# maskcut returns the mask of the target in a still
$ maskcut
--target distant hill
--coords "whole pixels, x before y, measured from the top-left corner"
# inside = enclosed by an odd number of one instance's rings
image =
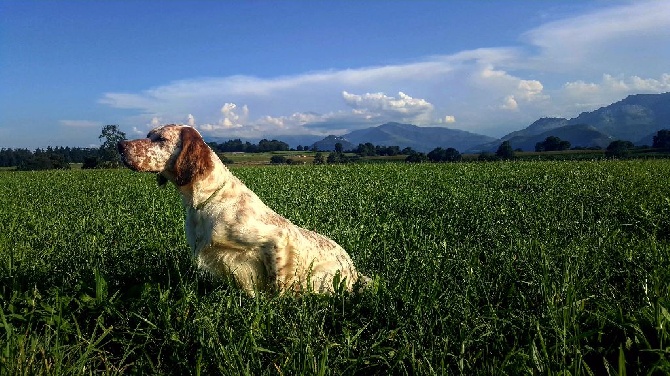
[[[531,149],[524,148],[521,144],[530,144],[535,136],[541,135],[552,130],[566,126],[568,123],[568,119],[562,118],[541,118],[524,129],[510,133],[501,138],[485,144],[478,145],[467,152],[477,152],[484,151],[495,152],[502,142],[509,141],[514,149],[530,150],[534,150],[534,143]]]
[[[588,124],[593,126],[597,129],[610,135],[616,139],[628,140],[636,143],[664,128],[670,128],[670,92],[661,94],[643,94],[631,95],[620,101],[591,112],[585,112],[570,120],[568,124]]]
[[[440,127],[421,127],[414,125],[391,122],[375,127],[363,129],[351,132],[342,136],[343,139],[351,143],[354,149],[359,144],[363,144],[368,142],[375,145],[390,146],[398,146],[401,148],[410,147],[417,151],[424,152],[428,152],[438,147],[447,148],[452,147],[460,151],[463,151],[471,147],[487,142],[494,141],[495,138],[481,135],[465,131]],[[319,146],[319,150],[334,150],[334,143],[331,149],[326,149]],[[347,150],[346,145],[343,149]]]
[[[570,142],[573,147],[579,146],[584,147],[596,146],[605,147],[613,140],[627,140],[639,145],[650,145],[652,137],[658,130],[670,128],[670,92],[661,94],[643,94],[631,95],[622,100],[591,112],[585,112],[572,119],[556,118],[541,118],[524,129],[513,132],[495,141],[479,145],[467,150],[471,152],[488,151],[495,151],[503,141],[509,141],[513,148],[519,148],[525,151],[532,151],[536,142],[542,141],[549,136],[555,136]]]
[[[526,151],[534,151],[536,143],[544,141],[548,136],[556,136],[562,140],[566,140],[570,142],[572,147],[590,147],[595,146],[605,148],[615,139],[592,126],[583,124],[576,125],[569,125],[549,130],[539,134],[528,136],[517,136],[513,137],[508,140],[514,149],[519,148]]]
[[[338,143],[342,144],[342,147],[344,151],[350,150],[354,149],[357,145],[355,145],[350,142],[343,137],[339,136],[330,135],[325,138],[312,144],[312,149],[316,148],[316,150],[321,151],[335,151],[335,145]]]

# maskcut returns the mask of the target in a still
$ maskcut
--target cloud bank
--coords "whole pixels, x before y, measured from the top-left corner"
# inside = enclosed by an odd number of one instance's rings
[[[261,137],[296,134],[337,134],[390,121],[408,122],[420,125],[441,125],[496,136],[524,127],[537,118],[544,116],[575,117],[579,112],[597,108],[634,93],[657,93],[670,91],[670,49],[662,48],[670,38],[670,2],[653,1],[633,3],[547,23],[520,35],[518,45],[468,50],[453,54],[426,57],[405,63],[340,70],[328,70],[270,78],[235,76],[175,81],[135,93],[106,92],[98,102],[115,108],[135,110],[137,115],[125,120],[127,126],[143,132],[158,122],[177,122],[195,125],[206,134],[221,137]]]

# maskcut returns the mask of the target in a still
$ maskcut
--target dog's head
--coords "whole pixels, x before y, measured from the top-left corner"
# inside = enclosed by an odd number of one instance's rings
[[[150,172],[158,173],[158,182],[160,186],[170,181],[179,186],[184,186],[207,174],[213,166],[211,155],[211,150],[194,127],[172,124],[155,128],[148,133],[147,138],[134,140],[122,141],[117,144],[117,148],[124,164],[135,171]]]

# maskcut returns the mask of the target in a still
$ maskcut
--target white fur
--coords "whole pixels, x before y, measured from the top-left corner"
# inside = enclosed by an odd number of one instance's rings
[[[186,210],[186,238],[197,260],[199,266],[217,275],[232,277],[244,290],[253,295],[257,291],[297,291],[333,292],[333,280],[338,273],[349,291],[359,279],[366,284],[369,279],[358,272],[346,251],[332,240],[319,234],[296,226],[267,206],[223,165],[218,157],[205,143],[195,129],[187,126],[169,125],[152,130],[147,139],[119,142],[119,151],[125,164],[135,170],[156,172],[178,186]],[[194,171],[203,171],[195,174],[189,182],[181,181],[180,154],[186,150],[198,156],[181,156],[181,160],[194,161],[185,164]]]

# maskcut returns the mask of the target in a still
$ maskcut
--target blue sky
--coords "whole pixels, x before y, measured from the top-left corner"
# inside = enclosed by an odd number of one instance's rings
[[[153,126],[164,123],[191,123],[207,136],[281,139],[281,135],[312,134],[318,135],[339,134],[392,121],[455,128],[498,137],[524,127],[541,116],[573,117],[636,93],[670,92],[670,1],[159,1],[0,1],[0,148],[63,146],[97,146],[102,125],[117,123],[130,139],[145,134]]]

